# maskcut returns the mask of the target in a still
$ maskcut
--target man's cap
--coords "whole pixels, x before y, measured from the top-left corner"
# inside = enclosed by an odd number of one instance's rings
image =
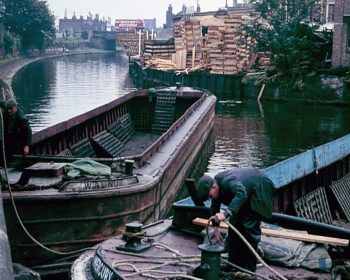
[[[197,193],[199,198],[203,201],[207,200],[209,196],[210,189],[211,187],[214,183],[215,182],[213,178],[207,175],[205,175],[201,177],[198,182],[198,186]]]
[[[17,107],[17,103],[15,99],[10,99],[6,101],[5,106],[6,110],[13,109],[11,108]]]

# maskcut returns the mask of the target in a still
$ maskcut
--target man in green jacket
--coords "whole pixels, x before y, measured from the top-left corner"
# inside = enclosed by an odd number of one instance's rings
[[[271,218],[273,207],[273,199],[275,187],[272,181],[262,172],[258,169],[254,168],[236,168],[218,173],[214,178],[206,175],[200,178],[198,185],[198,197],[204,201],[210,198],[212,202],[211,207],[211,214],[215,215],[214,228],[214,234],[219,243],[223,244],[223,240],[218,228],[219,223],[225,219],[229,219],[229,221],[247,240],[256,251],[261,238],[261,231],[260,226],[262,217]],[[228,256],[228,261],[244,268],[255,272],[257,260],[254,255],[235,232],[229,228],[227,244]],[[220,211],[221,203],[228,207],[222,214]]]
[[[28,121],[23,112],[19,107],[15,99],[10,99],[6,101],[4,106],[5,112],[3,117],[4,127],[4,141],[7,159],[10,160],[14,154],[28,155],[30,151],[29,148],[31,144],[32,136],[32,131]]]

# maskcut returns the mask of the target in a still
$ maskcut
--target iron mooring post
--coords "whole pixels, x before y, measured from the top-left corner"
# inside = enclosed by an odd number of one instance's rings
[[[13,271],[13,267],[11,257],[9,242],[7,234],[5,220],[3,208],[3,203],[1,193],[1,188],[0,189],[0,253],[1,251],[0,258],[0,271],[1,279],[6,280],[10,280],[14,279]],[[1,182],[1,187],[3,185]]]
[[[206,244],[202,244],[197,247],[201,250],[201,264],[198,268],[197,271],[199,277],[205,280],[219,280],[220,278],[220,263],[221,253],[224,252],[224,248],[221,246],[216,244],[214,245]]]
[[[142,243],[139,235],[141,234],[142,236],[142,228],[143,224],[138,221],[134,221],[125,225],[125,232],[123,238],[124,242],[126,243],[117,246],[117,249],[128,252],[138,253],[147,249],[151,247],[151,245],[147,243]]]

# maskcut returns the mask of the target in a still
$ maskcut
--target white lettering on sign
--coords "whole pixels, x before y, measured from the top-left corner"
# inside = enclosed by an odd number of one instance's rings
[[[95,256],[95,257],[93,260],[93,267],[94,271],[99,278],[103,280],[111,280],[113,276],[113,271],[111,271],[109,267],[104,264],[99,258]]]
[[[117,187],[121,185],[123,181],[119,180],[109,180],[107,181],[100,181],[102,182],[96,181],[87,181],[82,183],[84,186],[84,190],[91,190],[107,188]]]
[[[122,19],[116,19],[115,22],[115,27],[118,28],[140,28],[144,27],[144,21],[142,20],[123,19]]]

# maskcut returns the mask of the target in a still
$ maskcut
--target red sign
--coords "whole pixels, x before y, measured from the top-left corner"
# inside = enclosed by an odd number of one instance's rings
[[[130,19],[116,19],[115,22],[115,27],[117,32],[135,32],[135,31],[144,27],[144,21],[140,19],[136,20]]]

